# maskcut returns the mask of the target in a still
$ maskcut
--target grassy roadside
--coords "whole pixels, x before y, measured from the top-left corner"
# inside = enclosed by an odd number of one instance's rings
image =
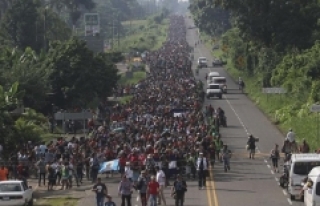
[[[228,59],[221,49],[212,50],[214,43],[210,41],[208,37],[202,35],[202,39],[207,47],[211,52],[213,56],[226,60],[227,60],[226,70],[234,80],[238,79],[238,77],[242,77],[246,84],[246,92],[248,93],[248,97],[254,102],[261,111],[265,113],[268,118],[275,124],[284,135],[285,135],[290,127],[295,131],[298,141],[301,141],[302,139],[306,139],[312,149],[318,149],[320,145],[319,138],[320,140],[320,130],[318,126],[320,120],[320,116],[318,120],[315,114],[309,114],[309,105],[302,105],[306,102],[299,102],[290,95],[282,94],[283,95],[271,94],[267,95],[262,93],[262,86],[259,80],[259,75],[252,76],[251,78],[235,68],[234,64],[231,61],[229,57]],[[215,42],[219,44],[219,41]]]
[[[140,81],[146,78],[146,72],[144,71],[135,71],[137,72],[133,72],[133,74],[132,78],[129,78],[124,75],[126,74],[121,75],[119,82],[120,85],[127,85],[136,84]],[[130,95],[126,95],[128,96],[121,97],[119,100],[119,102],[123,104],[131,100],[132,96]]]
[[[129,52],[132,50],[144,51],[147,50],[155,50],[161,47],[163,43],[166,39],[167,31],[169,24],[169,20],[164,18],[160,24],[156,23],[150,19],[148,20],[140,20],[129,22],[128,21],[122,22],[122,24],[127,32],[126,37],[120,39],[120,47],[116,47],[116,49],[122,52]]]
[[[74,198],[70,198],[66,197],[68,198],[52,198],[42,199],[33,205],[38,206],[76,206],[78,203],[79,199]]]

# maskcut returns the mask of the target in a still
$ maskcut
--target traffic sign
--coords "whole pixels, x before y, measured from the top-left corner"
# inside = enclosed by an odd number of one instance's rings
[[[92,112],[91,112],[83,111],[85,112],[77,113],[60,112],[54,114],[55,121],[56,120],[83,120],[91,118],[93,118],[93,116]]]
[[[310,111],[313,112],[320,112],[320,105],[316,104],[314,104],[310,107]]]
[[[262,91],[262,93],[271,94],[282,94],[287,93],[286,89],[282,88],[263,88]]]

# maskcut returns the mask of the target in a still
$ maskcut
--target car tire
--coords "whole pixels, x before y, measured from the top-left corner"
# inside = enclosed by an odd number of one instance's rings
[[[219,99],[222,99],[222,95],[221,96],[220,94]]]

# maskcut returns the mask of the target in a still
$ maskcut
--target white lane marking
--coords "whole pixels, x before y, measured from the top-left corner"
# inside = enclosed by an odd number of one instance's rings
[[[292,200],[291,202],[290,198],[287,198],[288,203],[291,205],[292,205]]]
[[[226,95],[224,95],[226,101],[231,109],[232,110],[239,121],[241,125],[245,131],[248,135],[250,134],[244,124],[242,120],[238,114],[235,110],[233,106],[231,104]]]
[[[283,189],[282,191],[285,196],[287,196],[287,194],[286,190]]]
[[[268,168],[272,168],[271,167],[268,163],[267,166]]]
[[[279,180],[276,176],[275,179],[275,181],[279,182]]]
[[[273,170],[270,170],[271,174],[275,175],[273,174],[275,174]]]
[[[264,161],[265,163],[269,163],[268,162],[265,158]]]

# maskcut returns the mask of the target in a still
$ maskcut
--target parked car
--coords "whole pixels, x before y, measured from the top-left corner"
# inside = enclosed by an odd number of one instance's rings
[[[212,64],[213,68],[215,66],[222,66],[223,64],[223,62],[219,59],[215,59],[216,60],[213,60]]]
[[[28,187],[24,181],[16,180],[11,180],[7,181],[1,181],[0,184],[0,206],[23,206],[27,205],[28,206],[32,206],[33,204],[33,193],[32,186]]]

